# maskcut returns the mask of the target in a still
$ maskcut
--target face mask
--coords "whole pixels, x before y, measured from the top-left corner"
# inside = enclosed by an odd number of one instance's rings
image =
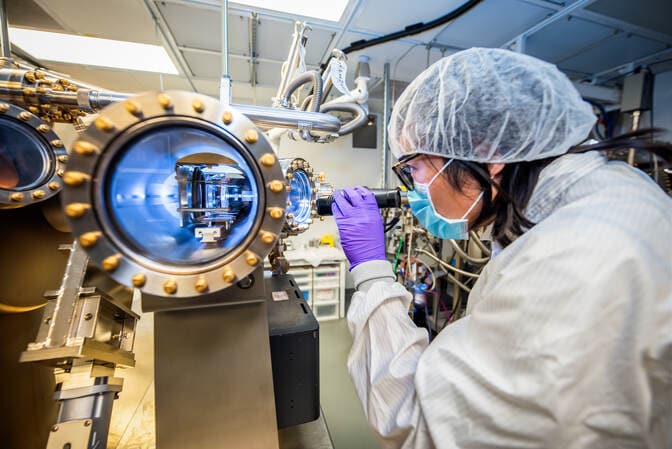
[[[466,218],[469,214],[482,198],[483,191],[460,219],[449,219],[444,217],[437,213],[431,198],[430,190],[430,186],[453,160],[452,158],[439,170],[427,184],[415,182],[415,189],[408,192],[408,198],[409,204],[414,215],[425,228],[432,234],[439,238],[444,239],[465,240],[469,238],[468,220]]]

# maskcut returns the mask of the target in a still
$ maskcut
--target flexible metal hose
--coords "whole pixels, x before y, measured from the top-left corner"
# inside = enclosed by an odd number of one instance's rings
[[[281,101],[287,104],[290,102],[291,95],[299,88],[307,83],[312,82],[313,87],[311,104],[309,110],[312,112],[320,112],[320,105],[322,101],[323,83],[322,79],[318,71],[310,70],[312,71],[307,71],[297,76],[289,82],[281,98]]]

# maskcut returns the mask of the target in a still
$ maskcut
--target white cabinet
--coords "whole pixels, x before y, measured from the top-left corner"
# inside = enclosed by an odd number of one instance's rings
[[[292,266],[289,272],[294,277],[297,284],[303,293],[304,298],[311,308],[314,314],[318,320],[329,320],[344,317],[345,313],[345,262],[341,261],[327,264],[322,264],[317,267],[308,266],[304,265],[300,266]]]

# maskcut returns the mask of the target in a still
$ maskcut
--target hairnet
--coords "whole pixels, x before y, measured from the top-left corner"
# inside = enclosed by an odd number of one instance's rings
[[[530,56],[500,49],[473,48],[453,54],[436,62],[422,73],[407,87],[394,106],[389,127],[391,151],[398,158],[407,154],[426,153],[463,160],[504,163],[534,160],[564,154],[570,148],[586,139],[596,120],[591,106],[583,100],[569,79],[553,65]]]

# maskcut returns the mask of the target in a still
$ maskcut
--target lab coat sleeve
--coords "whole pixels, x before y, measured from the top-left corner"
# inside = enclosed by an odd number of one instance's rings
[[[386,261],[374,261],[358,265],[352,272],[358,291],[354,294],[348,314],[348,324],[354,341],[348,360],[348,368],[368,420],[384,448],[413,447],[432,447],[419,403],[416,396],[414,383],[416,370],[421,356],[428,345],[428,336],[426,331],[415,326],[408,314],[411,296],[394,278],[390,263]]]

